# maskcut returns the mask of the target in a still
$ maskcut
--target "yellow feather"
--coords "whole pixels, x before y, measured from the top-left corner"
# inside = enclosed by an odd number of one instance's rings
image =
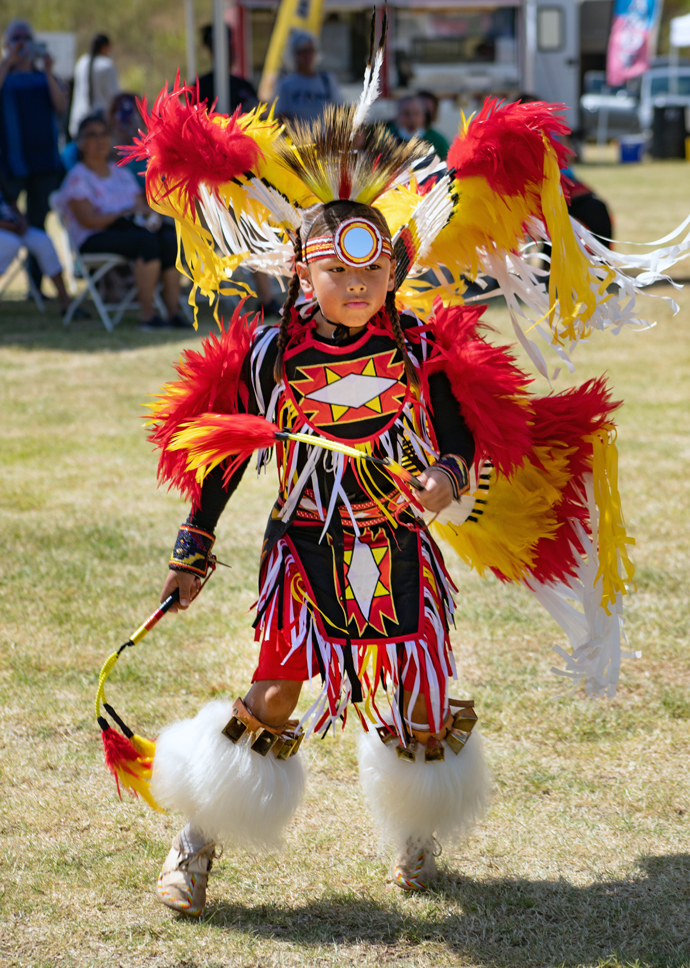
[[[487,501],[483,508],[483,514],[474,521],[467,521],[461,526],[434,523],[432,527],[438,535],[448,541],[459,556],[482,575],[491,567],[496,568],[511,581],[518,582],[528,577],[534,563],[534,553],[537,542],[542,538],[554,537],[558,526],[554,510],[569,479],[566,448],[535,448],[535,458],[542,466],[527,460],[509,477],[499,476],[493,471],[488,492],[476,491],[474,495]]]

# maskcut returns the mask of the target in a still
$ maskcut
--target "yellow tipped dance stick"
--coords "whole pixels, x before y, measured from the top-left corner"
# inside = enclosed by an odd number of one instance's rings
[[[387,457],[380,458],[364,453],[356,448],[318,436],[310,435],[297,432],[277,431],[274,437],[279,440],[292,440],[316,445],[328,450],[339,452],[357,459],[361,459],[386,469],[393,475],[411,486],[416,490],[422,491],[426,488],[413,474],[397,462]]]
[[[230,456],[234,456],[242,460],[256,450],[271,447],[277,441],[294,441],[316,446],[375,464],[418,491],[424,490],[424,485],[411,473],[393,459],[375,457],[347,444],[316,435],[281,430],[274,424],[262,417],[253,415],[206,413],[185,424],[172,438],[167,448],[171,450],[186,450],[188,454],[187,470],[197,470],[197,479],[200,483],[208,473]]]
[[[105,683],[122,652],[140,642],[144,637],[179,599],[179,589],[175,589],[155,611],[119,649],[109,656],[101,669],[95,703],[97,721],[101,729],[106,765],[115,780],[121,798],[121,785],[135,796],[140,795],[155,810],[161,809],[151,794],[149,787],[155,751],[155,743],[135,734],[124,722],[105,698]],[[115,730],[101,713],[101,703],[105,711],[122,731],[122,735]]]
[[[106,766],[115,779],[120,796],[122,786],[135,796],[140,795],[154,810],[161,810],[150,792],[149,783],[152,775],[153,759],[156,747],[155,743],[134,733],[105,699],[105,683],[123,651],[139,643],[179,599],[179,589],[175,589],[119,649],[107,658],[100,671],[95,704],[96,719],[101,730]],[[205,585],[216,566],[215,555],[209,555],[209,571],[201,587]],[[101,711],[101,706],[120,729],[121,733],[112,727]]]

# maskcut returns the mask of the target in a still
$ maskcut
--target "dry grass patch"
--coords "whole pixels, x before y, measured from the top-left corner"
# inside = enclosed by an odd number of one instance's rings
[[[344,736],[307,745],[310,779],[306,802],[290,829],[285,853],[269,859],[239,852],[224,856],[212,878],[210,904],[201,923],[189,923],[159,906],[152,895],[157,871],[179,818],[155,815],[128,798],[121,804],[105,771],[91,708],[100,661],[152,609],[184,505],[173,495],[155,491],[154,462],[138,419],[143,398],[170,376],[170,363],[185,343],[139,333],[127,322],[112,337],[90,325],[63,332],[58,321],[4,305],[0,322],[0,456],[1,632],[0,962],[9,966],[159,966],[184,968],[316,965],[645,967],[690,966],[687,744],[690,734],[687,583],[690,455],[687,433],[690,374],[689,294],[682,292],[681,315],[672,320],[664,303],[653,305],[657,332],[599,337],[578,349],[577,381],[606,370],[626,404],[620,415],[621,484],[628,522],[637,539],[638,593],[630,602],[628,634],[644,658],[625,664],[619,697],[610,703],[558,700],[550,646],[563,639],[552,621],[521,591],[477,578],[452,561],[451,570],[460,587],[458,629],[452,636],[465,691],[477,697],[496,787],[489,817],[467,846],[444,850],[439,887],[425,896],[406,897],[389,885],[385,859],[357,787],[354,723]],[[166,621],[119,665],[109,691],[128,718],[149,735],[219,694],[235,695],[245,687],[257,655],[250,628],[258,552],[274,481],[246,479],[220,524],[217,548],[233,570],[219,570],[192,613]],[[615,205],[618,234],[637,239],[664,234],[679,218],[672,199],[687,167],[589,168],[585,174]],[[487,315],[508,339],[505,312],[497,305]]]

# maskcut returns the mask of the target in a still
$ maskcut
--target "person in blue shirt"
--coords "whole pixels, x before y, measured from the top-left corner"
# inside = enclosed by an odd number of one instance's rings
[[[313,121],[322,114],[327,104],[341,104],[341,96],[334,75],[326,72],[316,72],[315,67],[318,52],[316,38],[310,32],[302,30],[294,30],[290,36],[289,47],[295,68],[294,72],[284,75],[278,82],[276,93],[276,113],[282,117],[290,120]]]
[[[5,56],[0,64],[0,187],[9,203],[15,203],[21,191],[26,191],[26,216],[30,226],[43,230],[49,209],[49,194],[58,187],[64,174],[58,150],[56,116],[67,112],[67,99],[59,83],[52,73],[52,58],[36,45],[31,25],[22,20],[13,20],[5,30],[4,43]],[[38,268],[31,273],[40,284],[41,273]]]

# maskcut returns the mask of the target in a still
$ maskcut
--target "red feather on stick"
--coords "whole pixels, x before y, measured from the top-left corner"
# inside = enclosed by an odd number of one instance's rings
[[[152,761],[151,757],[144,755],[137,750],[130,740],[113,729],[109,728],[102,731],[102,736],[106,765],[116,781],[118,792],[121,799],[121,784],[134,796],[140,795],[156,810],[160,809],[149,789],[149,782],[152,770]]]
[[[226,484],[236,470],[255,450],[272,447],[279,428],[261,416],[248,414],[234,414],[204,413],[187,424],[180,427],[168,446],[172,450],[182,450],[186,455],[187,467],[196,469],[203,467],[206,472],[221,463],[227,461],[223,479]]]

